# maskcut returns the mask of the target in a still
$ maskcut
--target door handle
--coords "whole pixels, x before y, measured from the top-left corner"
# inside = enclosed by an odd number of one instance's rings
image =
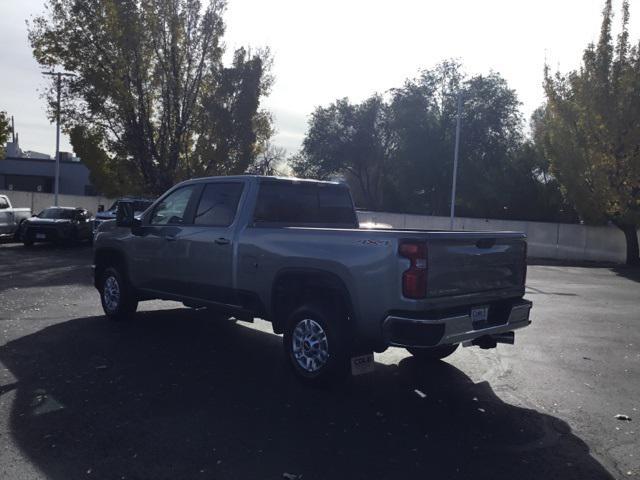
[[[222,237],[215,239],[215,243],[219,245],[226,245],[230,243],[230,240],[226,238]]]
[[[166,236],[165,235],[165,240],[168,241],[176,241],[176,236],[170,235]]]

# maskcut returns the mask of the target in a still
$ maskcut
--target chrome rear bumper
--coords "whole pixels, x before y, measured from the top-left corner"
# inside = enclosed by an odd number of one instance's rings
[[[412,347],[425,347],[460,343],[482,337],[511,331],[528,326],[531,322],[529,318],[532,302],[525,300],[518,300],[511,303],[509,311],[504,313],[506,319],[500,318],[495,321],[480,328],[474,328],[470,314],[471,306],[465,312],[461,312],[455,315],[429,319],[415,318],[399,315],[388,315],[383,322],[383,335],[388,346]]]

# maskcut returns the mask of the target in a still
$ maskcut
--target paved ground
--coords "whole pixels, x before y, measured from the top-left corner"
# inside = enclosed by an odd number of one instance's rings
[[[111,324],[102,317],[97,295],[90,283],[90,249],[63,249],[44,246],[28,250],[16,245],[0,245],[0,478],[103,479],[281,479],[286,472],[309,479],[490,478],[520,479],[575,478],[640,478],[640,274],[625,269],[530,266],[528,298],[534,301],[533,326],[516,335],[516,345],[489,351],[462,349],[447,360],[424,370],[397,348],[376,356],[376,372],[329,391],[301,387],[282,366],[281,341],[262,321],[252,325],[216,322],[171,302],[146,302],[135,323]],[[633,417],[629,423],[614,419],[618,412]]]

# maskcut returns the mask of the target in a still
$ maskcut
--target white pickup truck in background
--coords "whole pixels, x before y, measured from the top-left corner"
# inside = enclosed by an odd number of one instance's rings
[[[24,221],[32,216],[32,212],[30,208],[13,208],[9,198],[5,195],[0,195],[0,239],[11,238],[19,240],[20,229],[21,225]]]

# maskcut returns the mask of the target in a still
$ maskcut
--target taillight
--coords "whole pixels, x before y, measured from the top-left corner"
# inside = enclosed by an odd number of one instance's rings
[[[403,257],[409,259],[411,263],[409,269],[403,272],[402,279],[402,287],[403,295],[408,298],[417,299],[425,298],[427,289],[427,248],[425,243],[411,242],[402,242],[399,247],[399,254]]]

